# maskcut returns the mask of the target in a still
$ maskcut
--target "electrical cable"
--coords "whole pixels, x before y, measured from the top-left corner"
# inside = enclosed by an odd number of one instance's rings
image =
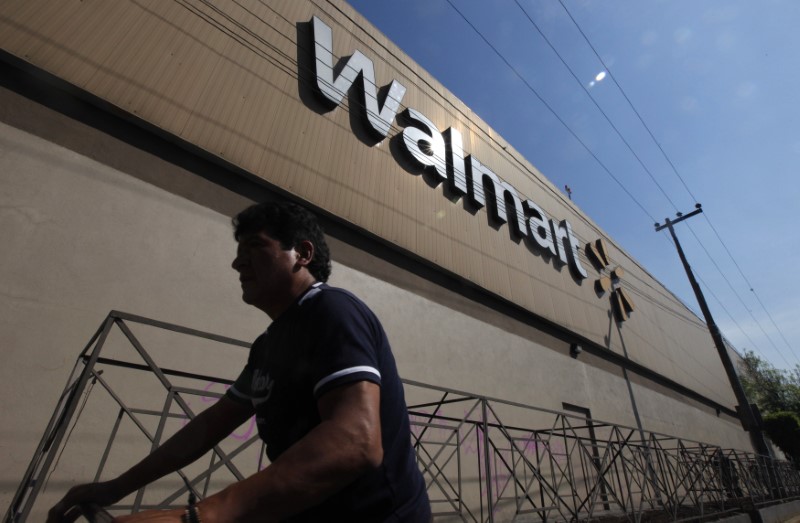
[[[606,167],[599,159],[554,110],[541,96],[519,72],[475,26],[450,0],[445,0],[481,38],[494,52],[515,74],[526,86],[545,106],[601,166],[625,191],[643,211],[646,214],[655,222],[656,220],[642,205]],[[675,207],[674,203],[669,197],[639,157],[632,149],[628,143],[622,136],[603,110],[596,103],[590,94],[589,96],[623,141],[634,155],[669,202]],[[556,53],[573,76],[584,89],[581,82],[551,45],[551,49]],[[545,37],[545,41],[550,45],[549,41]],[[538,26],[534,25],[538,31]]]
[[[662,290],[655,289],[653,286],[648,283],[645,282],[650,288],[655,290],[660,294],[668,298],[675,298],[675,295],[671,293],[667,294]],[[278,32],[288,41],[292,41],[291,39],[275,27],[275,26],[267,24],[271,29]],[[231,17],[226,15],[225,18],[229,21],[235,25],[239,26],[240,24],[237,22]],[[216,25],[214,20],[204,16],[203,18],[209,23]],[[253,32],[248,30],[247,33],[256,36],[258,40],[264,41],[261,37],[257,35]],[[682,315],[682,313],[676,311],[672,312],[679,314],[677,315],[686,319],[686,316]],[[293,61],[288,55],[283,54],[283,56],[289,60],[293,63],[294,63],[294,59]],[[653,300],[646,294],[641,292],[642,296],[647,296],[647,299]],[[240,39],[237,39],[240,43],[245,44],[249,44],[248,42],[244,42]],[[583,252],[580,253],[585,262],[586,261],[587,261]],[[226,30],[225,32],[230,35],[233,34],[230,30]],[[250,11],[247,12],[253,16],[257,16],[255,14]],[[292,76],[296,78],[293,72],[294,71],[291,72]],[[196,14],[198,14],[195,10],[191,10]],[[209,6],[213,9],[216,10],[213,6]],[[285,69],[284,70],[285,72],[289,72]],[[425,225],[421,223],[420,223],[420,225]],[[498,261],[502,261],[499,258]],[[663,309],[663,305],[659,305],[662,307]],[[399,129],[396,130],[399,132]],[[584,241],[587,239],[583,239]],[[207,5],[207,2],[203,2],[206,3]],[[239,5],[238,2],[237,5]],[[259,20],[261,20],[260,17]],[[288,24],[288,19],[287,22]]]
[[[239,37],[234,31],[219,25],[219,23],[207,14],[199,12],[193,6],[189,6],[184,3],[182,4],[193,13],[203,19],[207,22],[233,38],[242,45],[246,46],[255,52],[262,56],[264,51],[254,47],[254,44]],[[233,24],[240,29],[244,30],[248,34],[274,51],[278,51],[276,47],[270,44],[255,32],[244,27],[241,23],[237,21],[231,16],[220,12],[217,7],[204,0],[200,0],[206,5],[214,11],[218,13],[229,22]],[[263,18],[259,17],[236,2],[236,3],[251,15],[262,21],[265,25],[280,35],[288,41],[294,43],[293,40],[277,28],[263,20]],[[669,310],[662,304],[660,304],[654,300],[647,294],[640,291],[638,294],[648,300],[665,310]],[[655,289],[650,283],[642,282],[652,289],[663,296],[677,298],[673,293],[665,294],[663,290]],[[283,52],[279,54],[291,64],[299,66],[293,58]],[[698,321],[693,319],[687,317],[680,312],[676,310],[672,312],[682,319],[692,321]],[[294,78],[297,78],[294,71],[287,67],[281,67],[282,70]],[[399,128],[393,125],[394,132],[399,132]],[[586,260],[585,255],[581,252],[582,258]],[[556,191],[559,196],[563,196],[560,192]],[[274,60],[270,59],[271,63],[275,64]],[[591,229],[598,230],[593,225]],[[290,22],[284,18],[287,24]],[[361,109],[366,110],[362,105]],[[681,304],[686,307],[685,303]],[[679,298],[677,302],[681,302]],[[543,184],[545,187],[549,187]]]
[[[574,72],[551,42],[519,2],[519,0],[515,0],[516,4],[531,24],[569,72],[573,78],[587,95],[609,124],[636,159],[660,191],[673,207],[676,211],[677,209],[675,204],[655,178],[651,171],[647,167],[639,156],[632,148],[628,141],[624,138],[619,130],[616,126],[610,119],[606,112],[602,109]],[[633,105],[629,98],[609,70],[608,74],[612,77],[614,82],[629,104],[636,114],[640,121],[645,127],[653,140],[659,147],[662,153],[670,164],[691,196],[694,197],[683,179],[678,173],[668,156],[655,139],[651,131],[644,121],[640,114]],[[570,17],[587,42],[594,52],[596,57],[598,58],[605,69],[608,70],[608,66],[602,60],[596,50],[570,13]],[[719,267],[705,247],[703,246],[706,253],[709,258],[737,296],[744,306],[744,302],[735,290],[728,279],[722,272]],[[692,233],[701,245],[702,244],[692,228],[690,227]],[[733,319],[726,307],[725,312]],[[745,306],[752,317],[752,312]],[[786,361],[785,357],[781,353],[781,357]],[[765,331],[764,333],[769,338],[768,334]],[[773,347],[775,346],[773,342]]]
[[[245,28],[231,17],[227,15],[223,16],[232,23],[238,27],[239,27],[255,37],[260,41],[265,42],[262,38],[253,32]],[[563,197],[560,192],[554,190],[550,184],[545,184],[536,176],[531,178],[537,181],[543,187],[552,191],[561,197]],[[190,10],[197,15],[202,17],[206,21],[211,24],[217,27],[217,25],[214,20],[200,13],[193,8],[190,9]],[[284,38],[288,41],[295,42],[292,40],[274,26],[264,22],[268,27],[277,32]],[[600,230],[596,228],[593,224],[584,218],[585,217],[580,216],[581,220],[588,225],[600,235],[604,235]],[[246,45],[252,49],[251,44],[237,37],[236,40],[244,45]],[[224,32],[230,36],[235,36],[235,34],[230,30],[226,28],[222,28]],[[293,59],[284,53],[281,53],[285,58],[293,63],[299,67]],[[220,11],[212,5],[211,6],[207,0],[199,0],[207,5],[216,11]],[[263,20],[253,13],[247,9],[243,8],[245,10],[251,15],[258,18],[259,20]],[[400,128],[393,124],[392,129],[396,131],[396,132],[400,132]],[[294,71],[287,71],[285,68],[284,71],[290,74],[295,78]],[[367,110],[362,104],[358,109]],[[377,86],[371,82],[370,83],[371,87],[376,88]],[[445,161],[445,158],[437,158],[441,161]],[[345,64],[345,68],[349,66],[348,64]],[[346,105],[345,106],[346,109],[350,109]],[[288,20],[284,19],[288,24]],[[482,130],[482,126],[478,128]],[[496,143],[500,143],[495,140],[494,141]],[[189,9],[191,7],[185,6]],[[237,5],[240,5],[237,1]],[[329,86],[332,88],[334,86]],[[528,173],[529,175],[532,173]]]
[[[736,267],[739,273],[756,299],[759,303],[763,311],[766,313],[772,324],[778,332],[786,345],[789,349],[796,360],[800,361],[797,354],[786,338],[782,330],[776,323],[770,313],[766,308],[750,282],[743,272],[738,263],[728,248],[726,244],[721,238],[717,230],[708,217],[704,214],[706,220],[719,241],[721,243]]]
[[[670,313],[675,314],[677,311],[664,307],[664,305],[654,300],[648,295],[640,291],[636,293],[641,296],[650,301],[657,306]],[[689,321],[696,324],[703,325],[696,317],[692,318],[681,314],[682,313],[677,313],[677,317],[685,321]],[[236,25],[240,25],[234,21],[231,17],[225,16],[226,19],[230,21]],[[254,33],[247,31],[252,35],[263,41],[260,37]],[[294,62],[291,58],[284,54],[284,55],[290,62]],[[242,41],[237,38],[238,41],[245,45],[250,44]],[[635,287],[630,284],[628,288],[635,289]],[[663,292],[657,289],[653,289],[655,290],[663,295]],[[281,33],[284,38],[290,39],[285,35]],[[295,78],[293,71],[289,73]],[[399,133],[399,129],[395,128],[395,131]],[[647,285],[651,288],[654,288],[648,283]],[[365,108],[361,107],[362,110],[366,110]],[[672,297],[675,297],[674,294],[671,294]],[[284,71],[289,72],[285,68]],[[229,35],[233,33],[228,32]]]
[[[523,83],[563,126],[573,137],[595,160],[600,166],[619,186],[654,223],[656,220],[632,194],[627,188],[610,170],[577,134],[569,126],[558,114],[552,107],[507,59],[503,54],[499,52],[466,16],[455,6],[451,0],[445,0],[473,30],[513,72]]]
[[[760,323],[754,316],[752,311],[745,303],[739,294],[735,289],[728,278],[722,272],[716,261],[711,256],[704,244],[695,233],[693,229],[690,230],[695,239],[701,247],[729,287],[734,294],[768,340],[772,346],[778,353],[787,365],[792,366],[786,359],[783,353],[775,344],[772,339]]]
[[[629,151],[634,157],[662,194],[672,206],[674,210],[678,210],[677,206],[669,196],[650,170],[645,164],[639,155],[634,150],[631,145],[623,135],[607,114],[598,103],[583,83],[543,32],[519,2],[519,0],[514,0],[516,4],[523,13],[527,19],[561,62],[589,98]]]
[[[560,5],[581,35],[596,57],[601,64],[640,122],[671,168],[673,172],[680,181],[687,192],[696,203],[698,201],[686,182],[654,134],[632,102],[627,93],[616,79],[611,69],[605,62],[577,21],[562,0],[558,0]],[[725,242],[724,242],[708,216],[704,213],[706,219],[718,240],[723,246],[728,255],[735,265],[740,274],[750,290],[754,295],[764,311],[767,315],[775,328],[779,333],[794,357],[798,359],[797,355],[787,340],[784,334],[758,296]],[[769,340],[772,345],[779,353],[782,359],[788,364],[783,354],[777,347],[748,307],[744,303],[744,302],[735,289],[734,292],[761,330]],[[722,276],[734,290],[726,276],[724,275],[706,249],[706,252]],[[542,33],[528,15],[529,20],[533,23],[537,30],[544,37]],[[517,0],[515,0],[520,9],[524,10]],[[693,235],[697,238],[696,234],[690,226]],[[553,47],[554,52],[561,58],[558,54]],[[698,242],[702,244],[698,238]]]
[[[682,183],[684,187],[695,202],[699,201],[691,191],[683,178],[678,172],[674,165],[640,114],[631,101],[627,94],[615,78],[611,70],[604,61],[562,0],[558,0],[560,4],[593,52],[602,65],[605,70],[638,118],[654,143],[655,143],[671,167],[673,171]]]

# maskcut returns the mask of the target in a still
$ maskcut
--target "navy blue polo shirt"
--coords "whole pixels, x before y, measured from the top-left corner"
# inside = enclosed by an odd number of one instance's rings
[[[430,509],[423,479],[416,465],[410,439],[409,421],[402,386],[385,332],[377,318],[363,302],[347,291],[316,283],[273,323],[253,344],[245,368],[227,394],[232,400],[254,406],[259,435],[264,440],[268,457],[273,461],[320,423],[317,400],[333,388],[349,383],[366,380],[377,384],[381,387],[380,404],[381,430],[384,456],[382,465],[370,471],[316,507],[291,519],[291,521],[330,521],[340,517],[359,522],[382,521],[413,522],[430,520]]]

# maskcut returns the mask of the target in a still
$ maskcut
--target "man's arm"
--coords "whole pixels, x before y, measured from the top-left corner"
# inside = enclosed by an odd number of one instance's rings
[[[373,382],[361,381],[332,389],[317,401],[322,422],[283,454],[266,469],[211,496],[198,504],[201,520],[205,523],[252,521],[277,521],[318,504],[353,481],[370,469],[379,466],[383,459],[380,417],[380,387]]]
[[[252,408],[224,397],[197,416],[163,444],[137,464],[117,478],[106,482],[82,485],[72,488],[61,501],[52,508],[48,515],[48,523],[63,521],[73,521],[77,516],[77,512],[69,512],[76,504],[93,503],[103,506],[116,502],[131,492],[187,465],[202,456],[243,423],[254,413]]]

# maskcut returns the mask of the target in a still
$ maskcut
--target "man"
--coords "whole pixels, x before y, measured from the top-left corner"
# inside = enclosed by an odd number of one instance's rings
[[[137,489],[196,460],[255,413],[260,436],[265,440],[271,466],[183,510],[149,511],[117,518],[115,522],[191,522],[268,521],[429,522],[431,515],[424,482],[414,460],[403,391],[385,333],[375,315],[351,293],[325,285],[331,269],[328,247],[315,217],[300,206],[287,203],[263,203],[244,210],[233,220],[238,248],[232,267],[238,272],[244,301],[262,310],[273,320],[269,327],[253,344],[246,367],[224,398],[204,411],[149,456],[114,480],[75,487],[50,511],[48,522],[75,520],[77,504],[110,505]]]

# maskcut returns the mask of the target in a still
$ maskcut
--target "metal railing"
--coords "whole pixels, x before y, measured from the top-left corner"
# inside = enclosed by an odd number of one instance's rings
[[[671,521],[702,519],[800,497],[800,473],[792,464],[745,452],[559,412],[404,380],[412,428],[412,440],[437,521],[493,522],[504,521]],[[139,437],[149,449],[155,449],[175,426],[195,417],[192,399],[208,402],[220,397],[231,382],[209,374],[169,368],[158,365],[131,328],[133,324],[226,347],[249,348],[248,343],[120,312],[112,311],[81,353],[4,520],[9,523],[26,521],[65,448],[89,443],[69,442],[93,390],[104,390],[106,399],[96,415],[109,417],[109,405],[117,412],[104,446],[95,443],[89,452],[96,460],[95,481],[107,473],[110,456],[115,449],[127,449],[132,437]],[[252,423],[232,439],[214,448],[195,468],[179,472],[183,482],[165,481],[141,490],[109,509],[119,511],[182,506],[189,487],[201,498],[208,493],[216,477],[225,476],[225,481],[239,480],[265,467],[263,447]],[[121,374],[131,372],[153,376],[158,387],[147,387],[151,406],[134,405],[119,388],[130,388],[131,379],[123,380]],[[113,343],[115,351],[109,349],[111,332],[123,335]],[[123,355],[132,349],[133,358]]]
[[[436,514],[468,522],[521,521],[649,520],[670,521],[707,518],[731,512],[750,511],[760,506],[800,497],[800,472],[789,463],[749,453],[553,411],[407,382],[407,390],[417,387],[439,392],[439,399],[409,407],[418,462],[428,482],[428,491]],[[513,419],[513,426],[502,420]]]

